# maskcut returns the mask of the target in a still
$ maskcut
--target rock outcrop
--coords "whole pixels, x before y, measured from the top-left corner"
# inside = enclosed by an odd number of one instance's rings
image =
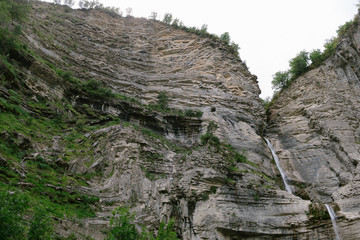
[[[270,110],[269,123],[267,134],[275,144],[283,167],[295,185],[304,187],[298,192],[305,190],[311,200],[321,202],[338,204],[342,216],[340,225],[342,239],[358,239],[359,230],[355,226],[360,218],[358,200],[360,193],[358,187],[360,170],[359,166],[360,156],[360,73],[359,69],[360,59],[360,28],[357,17],[348,32],[341,39],[334,54],[319,67],[308,72],[294,81],[290,87],[281,92]]]

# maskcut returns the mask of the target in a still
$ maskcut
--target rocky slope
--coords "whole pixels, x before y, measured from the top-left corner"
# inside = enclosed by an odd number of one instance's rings
[[[60,126],[53,130],[27,131],[9,127],[0,134],[27,150],[20,162],[11,163],[5,154],[0,155],[2,166],[8,164],[20,178],[18,186],[27,190],[35,185],[28,175],[32,171],[23,162],[39,160],[39,155],[49,165],[61,170],[67,186],[57,186],[55,181],[44,187],[71,193],[75,192],[100,199],[92,208],[96,214],[91,217],[76,218],[67,216],[59,218],[56,232],[66,237],[73,233],[80,239],[90,236],[95,239],[104,239],[112,209],[125,204],[137,213],[137,222],[155,230],[162,219],[167,220],[174,216],[176,220],[176,231],[181,239],[330,239],[334,237],[330,218],[318,219],[316,212],[324,212],[324,207],[301,198],[310,199],[315,202],[332,202],[331,195],[343,214],[340,227],[350,240],[359,237],[356,227],[356,191],[350,192],[356,184],[356,162],[359,158],[358,130],[359,116],[355,114],[358,100],[356,71],[347,62],[357,61],[356,47],[343,41],[344,52],[329,60],[324,66],[307,74],[282,95],[271,110],[271,119],[267,133],[279,153],[283,167],[298,187],[304,182],[306,187],[296,189],[299,197],[286,192],[269,150],[261,136],[264,124],[265,110],[259,98],[260,91],[255,76],[250,73],[244,64],[219,41],[187,32],[157,21],[115,16],[99,10],[77,10],[34,1],[29,20],[24,27],[23,39],[28,46],[28,51],[11,53],[8,61],[18,68],[17,82],[8,80],[6,87],[1,87],[0,98],[15,104],[13,90],[20,86],[24,94],[20,107],[33,117],[34,127],[42,126],[40,120],[54,118]],[[163,111],[148,104],[156,104],[158,95],[164,91],[170,100],[169,108],[204,112],[201,117],[189,116],[171,111]],[[104,97],[96,92],[100,87],[90,88],[91,79],[95,79],[122,97]],[[13,78],[9,67],[2,62],[2,77]],[[0,101],[2,111],[14,111]],[[320,92],[322,97],[311,95],[309,89]],[[335,91],[323,95],[329,86]],[[300,101],[301,96],[307,96],[308,101]],[[347,125],[338,123],[342,119]]]
[[[270,110],[270,120],[267,134],[273,141],[281,159],[281,163],[291,180],[298,186],[304,186],[307,195],[314,201],[329,203],[336,203],[339,207],[342,216],[340,226],[342,239],[358,239],[359,231],[354,222],[358,223],[360,217],[358,199],[360,193],[358,187],[359,183],[360,137],[360,73],[359,69],[360,59],[360,28],[357,17],[345,36],[341,38],[334,55],[328,59],[319,67],[308,72],[294,81],[290,87],[281,92]]]

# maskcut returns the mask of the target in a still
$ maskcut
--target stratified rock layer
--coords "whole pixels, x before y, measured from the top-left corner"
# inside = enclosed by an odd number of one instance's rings
[[[290,87],[280,93],[270,111],[270,120],[267,135],[271,137],[279,154],[282,165],[290,178],[299,186],[304,186],[311,200],[330,203],[334,202],[339,205],[341,213],[346,218],[345,222],[360,219],[359,193],[360,167],[360,77],[360,27],[356,22],[341,40],[334,54],[319,67],[308,72],[294,81]],[[360,232],[353,222],[348,224],[341,221],[340,228],[343,239],[358,239]]]

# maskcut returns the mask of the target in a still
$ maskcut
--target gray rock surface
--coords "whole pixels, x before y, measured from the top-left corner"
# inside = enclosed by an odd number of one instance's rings
[[[339,205],[341,214],[345,216],[344,221],[359,219],[360,208],[358,202],[360,192],[358,187],[359,183],[360,139],[360,73],[359,69],[360,59],[360,26],[356,23],[341,40],[334,55],[328,59],[319,67],[296,79],[291,86],[283,91],[270,109],[270,120],[267,135],[272,138],[279,155],[283,167],[289,176],[298,186],[303,185],[312,200],[322,202],[334,202]],[[358,230],[354,225],[341,223],[343,229],[344,239],[358,239]]]

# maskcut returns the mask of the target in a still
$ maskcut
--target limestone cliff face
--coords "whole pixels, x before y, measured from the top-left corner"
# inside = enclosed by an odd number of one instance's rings
[[[182,239],[329,239],[334,236],[330,220],[309,219],[309,202],[284,191],[280,176],[261,134],[265,118],[265,110],[259,98],[259,89],[256,79],[241,61],[232,54],[220,42],[183,31],[156,21],[129,17],[123,18],[94,10],[90,11],[74,10],[44,3],[34,3],[30,19],[25,28],[24,38],[30,49],[42,58],[61,69],[73,72],[74,76],[83,81],[98,80],[116,92],[136,99],[140,104],[119,100],[105,100],[91,98],[73,89],[51,69],[39,59],[28,59],[22,71],[24,83],[32,92],[49,99],[67,99],[77,111],[88,108],[87,115],[115,116],[123,120],[119,124],[89,132],[77,142],[87,147],[81,154],[71,155],[62,143],[67,133],[54,137],[52,142],[34,147],[45,157],[52,152],[67,157],[70,162],[64,163],[67,173],[92,174],[87,186],[71,186],[83,193],[99,197],[100,201],[95,218],[79,220],[76,224],[68,219],[59,224],[59,232],[65,236],[74,233],[80,238],[85,234],[97,239],[104,239],[111,212],[117,206],[127,204],[137,213],[137,221],[155,230],[161,219],[176,218],[177,232]],[[343,51],[320,68],[308,73],[281,96],[273,108],[268,134],[279,153],[283,167],[294,182],[304,182],[312,200],[331,202],[331,194],[345,216],[341,223],[344,228],[351,229],[352,239],[359,235],[350,215],[344,214],[357,209],[355,200],[357,193],[348,191],[356,185],[356,163],[359,159],[358,98],[356,71],[356,43],[349,38],[348,45],[344,39]],[[171,101],[170,108],[200,110],[204,113],[201,118],[189,117],[150,110],[143,105],[156,102],[156,96],[165,91]],[[206,133],[211,121],[220,127],[212,133],[221,140],[220,146],[200,143],[200,136]],[[307,167],[304,161],[310,162],[313,156],[319,160]],[[335,91],[327,93],[329,85]],[[305,95],[309,101],[299,101]],[[242,154],[247,160],[238,158]],[[339,123],[339,118],[347,124]]]
[[[270,111],[270,120],[267,135],[271,137],[279,154],[281,163],[291,180],[299,185],[303,184],[311,200],[322,202],[335,203],[339,205],[342,218],[340,224],[342,231],[343,239],[359,239],[359,230],[355,228],[353,223],[347,226],[349,222],[359,219],[359,193],[360,129],[360,73],[359,69],[360,61],[360,26],[356,24],[351,27],[346,36],[341,39],[334,55],[328,59],[319,67],[298,78],[290,87],[281,93]]]

